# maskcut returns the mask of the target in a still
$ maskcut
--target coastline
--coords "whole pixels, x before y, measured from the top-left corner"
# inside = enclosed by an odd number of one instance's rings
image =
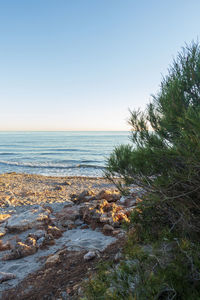
[[[50,176],[33,174],[19,173],[11,172],[13,173],[8,173],[0,174],[0,207],[1,209],[6,207],[13,206],[31,205],[45,203],[64,202],[71,198],[71,195],[83,192],[85,190],[91,190],[96,193],[103,189],[108,189],[112,191],[116,190],[115,186],[103,177],[72,176]]]

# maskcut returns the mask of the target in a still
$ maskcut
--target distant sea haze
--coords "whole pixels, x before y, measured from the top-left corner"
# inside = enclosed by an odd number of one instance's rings
[[[102,176],[106,159],[112,151],[114,147],[120,144],[125,144],[129,143],[129,133],[124,131],[85,131],[87,132],[79,131],[73,132],[0,132],[0,173],[13,172],[22,173],[37,174],[53,176]]]

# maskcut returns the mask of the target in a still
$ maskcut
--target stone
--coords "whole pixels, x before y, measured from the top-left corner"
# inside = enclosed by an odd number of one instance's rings
[[[33,238],[37,240],[45,236],[46,232],[45,230],[38,230],[33,233],[29,233],[29,235],[28,236]]]
[[[79,219],[77,219],[74,223],[75,225],[80,226],[83,224],[83,221]]]
[[[136,199],[132,197],[128,196],[122,196],[119,201],[119,204],[123,205],[127,207],[132,207],[136,205]]]
[[[103,229],[102,229],[104,233],[111,233],[115,230],[114,229],[111,225],[107,224],[106,223],[103,227]]]
[[[48,265],[53,265],[60,262],[60,258],[58,253],[50,256],[49,256],[45,263],[46,267],[47,265],[50,266]]]
[[[53,234],[51,235],[56,239],[61,237],[62,235],[62,231],[58,228],[55,226],[51,226],[49,225],[47,229],[47,233],[49,234]]]
[[[32,245],[30,246],[21,242],[19,242],[15,245],[17,246],[9,252],[11,253],[6,254],[3,258],[3,260],[11,260],[20,258],[28,256],[33,254],[37,251],[37,247]]]
[[[96,257],[96,253],[94,251],[90,251],[84,255],[84,260],[88,261],[94,259]]]
[[[1,223],[7,220],[7,219],[11,217],[11,215],[9,214],[0,214],[0,223]]]
[[[35,238],[31,237],[27,237],[25,244],[32,247],[36,247],[37,249],[37,243]]]
[[[12,280],[10,279],[15,279],[16,277],[17,276],[11,273],[0,272],[0,283],[4,282],[5,281]]]
[[[77,225],[75,224],[69,224],[68,226],[68,230],[76,229],[77,227]]]
[[[56,186],[54,189],[54,190],[61,191],[63,190],[62,186]]]
[[[43,238],[43,242],[41,246],[40,245],[41,248],[44,247],[52,245],[56,244],[55,243],[55,241],[51,233],[48,234],[47,232]],[[37,243],[39,242],[38,240]]]
[[[86,224],[82,224],[80,228],[81,229],[88,229],[90,227]]]
[[[74,207],[69,207],[63,208],[60,212],[56,213],[56,217],[61,221],[65,220],[69,220],[74,221],[79,218],[79,207],[77,206],[72,206]]]
[[[5,242],[4,244],[2,240],[0,240],[0,251],[4,251],[9,250],[11,249],[11,245],[10,244],[8,240],[6,243]]]
[[[6,227],[10,232],[17,231],[24,231],[35,227],[39,227],[49,222],[49,211],[44,209],[41,207],[37,208],[39,209],[34,209],[28,210],[17,215],[14,215],[8,219],[6,226]]]
[[[127,197],[123,196],[119,199],[119,203],[123,205],[125,204]]]
[[[119,261],[122,257],[122,256],[121,252],[117,252],[114,258],[115,263],[116,262],[120,262]]]
[[[64,227],[68,227],[70,225],[74,224],[74,222],[70,220],[61,220],[60,223],[60,225]]]
[[[88,201],[96,199],[94,195],[94,192],[91,190],[84,190],[84,191],[80,193],[77,197],[77,201],[80,203],[86,201]]]
[[[120,195],[119,193],[108,190],[103,190],[99,192],[96,196],[97,199],[100,200],[104,199],[108,201],[109,202],[114,202],[120,199]]]
[[[5,227],[0,227],[0,238],[4,236],[5,235],[7,231]]]

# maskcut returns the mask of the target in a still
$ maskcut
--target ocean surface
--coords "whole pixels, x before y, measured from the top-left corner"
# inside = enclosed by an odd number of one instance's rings
[[[37,174],[56,176],[102,176],[106,159],[112,151],[114,147],[120,144],[124,144],[129,143],[129,132],[120,131],[116,132],[102,132],[80,132],[0,132],[0,173],[11,172]]]

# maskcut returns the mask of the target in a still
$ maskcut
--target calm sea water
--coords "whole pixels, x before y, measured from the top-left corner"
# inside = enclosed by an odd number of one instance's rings
[[[0,132],[0,173],[12,172],[38,174],[56,176],[102,176],[106,158],[107,158],[112,151],[114,147],[120,144],[124,144],[129,142],[128,138],[129,134],[128,132]]]

